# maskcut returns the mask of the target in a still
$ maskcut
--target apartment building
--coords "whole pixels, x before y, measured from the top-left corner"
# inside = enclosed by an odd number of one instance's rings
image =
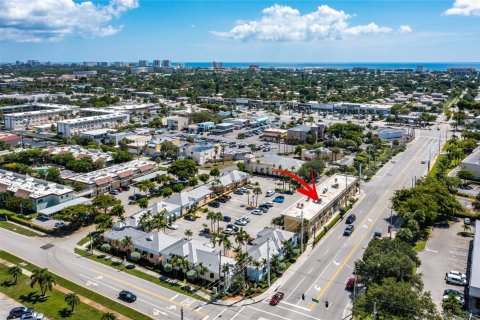
[[[13,196],[26,199],[30,199],[34,210],[37,211],[74,199],[74,190],[68,187],[58,184],[16,173],[7,171],[0,169],[0,193],[8,192],[12,194]]]
[[[317,123],[319,124],[305,125],[299,125],[288,130],[287,133],[287,140],[293,142],[302,142],[302,143],[306,142],[309,135],[314,136],[317,142],[324,138],[324,129],[325,127],[323,123]]]
[[[70,137],[78,134],[85,131],[89,131],[97,129],[112,128],[116,128],[120,123],[129,123],[129,115],[124,113],[114,113],[102,115],[81,118],[58,121],[57,124],[57,129],[58,133],[66,137]]]
[[[167,118],[167,126],[168,130],[172,130],[179,131],[186,129],[188,129],[188,127],[190,123],[190,119],[186,117],[174,116]]]

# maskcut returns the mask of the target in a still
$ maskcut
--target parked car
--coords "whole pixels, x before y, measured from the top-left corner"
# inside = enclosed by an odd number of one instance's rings
[[[220,202],[216,201],[213,201],[208,204],[210,207],[216,208],[219,208],[220,206]]]
[[[251,213],[255,215],[262,215],[263,213],[263,211],[259,209],[254,209]]]
[[[235,232],[234,230],[230,228],[227,228],[223,230],[223,233],[229,235],[231,235],[235,233]]]
[[[129,191],[130,190],[130,186],[124,186],[122,187],[125,191]]]
[[[464,224],[466,225],[470,225],[471,223],[471,222],[470,218],[464,218]]]
[[[196,221],[196,217],[195,217],[191,215],[187,215],[183,218],[186,220],[191,221]]]
[[[466,279],[466,274],[455,270],[450,270],[447,274],[446,272],[446,276],[448,276],[448,274],[456,275],[464,279]]]
[[[119,191],[117,190],[111,190],[109,193],[109,194],[114,195],[118,195],[119,193]]]
[[[23,320],[43,320],[44,318],[44,314],[35,312],[30,312],[22,315],[20,319]]]
[[[36,311],[32,308],[24,307],[24,306],[22,307],[16,307],[12,309],[11,310],[9,314],[8,318],[13,319],[18,318],[27,313],[30,313]]]
[[[227,227],[228,228],[232,229],[234,232],[238,232],[240,229],[239,227],[233,224],[228,224]]]
[[[273,202],[267,201],[269,202],[265,202],[260,205],[261,206],[273,207],[274,206]]]
[[[445,277],[446,283],[450,284],[463,286],[467,284],[467,280],[458,275],[454,274],[447,273]]]
[[[241,219],[245,220],[248,224],[249,222],[250,224],[251,220],[248,216],[243,216],[245,217],[241,217]]]
[[[134,194],[130,196],[129,195],[129,200],[134,200],[134,201],[139,199],[140,198],[144,196],[144,195],[136,193],[137,194]]]
[[[60,222],[56,222],[54,226],[56,227],[54,228],[61,228],[66,226],[66,224],[62,221],[58,221]]]
[[[275,305],[279,304],[282,299],[283,299],[284,295],[284,293],[282,292],[278,292],[276,293],[275,293],[273,297],[272,297],[270,301],[270,305]]]
[[[216,201],[222,203],[226,203],[228,200],[225,198],[220,197],[216,199]]]
[[[443,301],[447,300],[449,296],[450,295],[454,295],[457,300],[463,305],[465,304],[464,293],[454,289],[445,289],[443,293]]]
[[[178,228],[178,226],[174,223],[168,223],[166,226],[167,228],[173,230],[177,230]]]
[[[238,189],[233,192],[233,193],[239,195],[243,195],[244,193],[244,191]]]
[[[253,189],[254,187],[253,186],[249,184],[250,185],[246,185],[245,188],[249,189]]]
[[[266,192],[266,196],[269,197],[274,195],[275,194],[275,190],[269,190]]]
[[[247,224],[246,220],[245,220],[241,218],[239,220],[238,218],[235,222],[235,224],[242,226],[246,226]]]
[[[352,224],[356,219],[356,218],[355,214],[351,214],[347,217],[346,222],[348,224]]]
[[[124,290],[119,293],[119,299],[124,300],[124,301],[132,303],[132,302],[136,301],[137,298],[136,295],[128,291]]]
[[[260,209],[263,213],[267,213],[269,209],[268,207],[259,207],[259,211]]]
[[[280,196],[275,197],[272,201],[278,203],[283,203],[285,199],[286,198],[282,195]]]
[[[225,222],[229,222],[233,219],[229,216],[223,216],[223,221]]]
[[[353,290],[355,285],[355,278],[352,277],[347,280],[346,287],[347,290]]]
[[[192,214],[194,217],[198,218],[202,218],[202,214],[200,212],[196,212]]]
[[[350,236],[353,232],[354,230],[354,226],[352,225],[347,225],[345,229],[344,228],[344,233],[342,233],[346,236]]]

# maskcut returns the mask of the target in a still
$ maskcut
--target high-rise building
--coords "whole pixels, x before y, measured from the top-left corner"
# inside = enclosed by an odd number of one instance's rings
[[[125,67],[125,62],[123,62],[117,61],[113,63],[113,66],[118,67]]]
[[[212,64],[212,68],[216,69],[220,69],[224,68],[223,63],[224,62],[217,62],[213,61]]]
[[[148,61],[146,60],[139,60],[138,65],[140,67],[147,67]]]
[[[171,60],[162,60],[161,62],[161,66],[164,67],[171,67]]]
[[[87,62],[83,62],[83,65],[88,67],[92,67],[96,65],[96,62],[92,61],[85,61]]]
[[[419,73],[423,73],[425,71],[425,67],[420,65],[416,67],[416,72]]]
[[[108,62],[98,62],[97,61],[96,66],[101,67],[108,67]]]
[[[153,60],[153,66],[159,68],[157,67],[161,67],[161,60]]]
[[[462,76],[467,75],[474,74],[476,73],[476,69],[475,68],[461,67],[449,67],[448,70],[448,72],[454,75],[460,75]]]

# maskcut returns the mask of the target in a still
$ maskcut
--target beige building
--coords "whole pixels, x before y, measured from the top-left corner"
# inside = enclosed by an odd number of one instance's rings
[[[268,129],[264,130],[261,136],[261,137],[264,141],[277,142],[280,140],[284,140],[287,136],[287,130],[282,129],[278,129],[274,128],[275,129]]]
[[[319,201],[313,202],[310,198],[304,197],[288,210],[283,213],[284,219],[284,229],[288,231],[297,232],[300,228],[302,216],[308,222],[303,226],[308,233],[313,233],[313,229],[319,230],[332,216],[341,207],[345,207],[350,197],[354,196],[357,192],[357,178],[353,176],[335,174],[316,186],[317,192],[319,197]]]

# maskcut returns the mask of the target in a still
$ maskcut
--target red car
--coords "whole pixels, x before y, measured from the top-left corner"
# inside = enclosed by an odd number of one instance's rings
[[[271,298],[270,303],[270,305],[276,305],[283,299],[284,295],[284,293],[282,292],[278,292]]]
[[[346,289],[349,290],[353,290],[355,285],[355,278],[349,278],[346,284]]]

